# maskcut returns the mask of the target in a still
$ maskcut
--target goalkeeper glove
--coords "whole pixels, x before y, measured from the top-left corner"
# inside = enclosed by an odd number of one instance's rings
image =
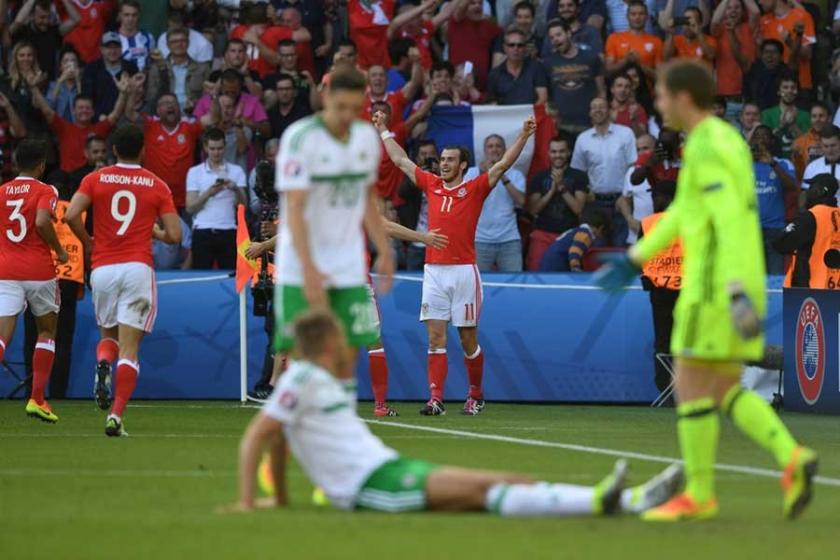
[[[742,339],[747,340],[754,338],[761,334],[763,328],[762,322],[749,297],[743,292],[736,292],[731,295],[730,302],[730,313],[734,327],[737,333]]]
[[[613,292],[618,292],[624,288],[629,284],[640,274],[641,270],[629,257],[626,253],[622,255],[611,255],[602,257],[603,266],[595,273],[594,280],[595,284],[606,291]]]

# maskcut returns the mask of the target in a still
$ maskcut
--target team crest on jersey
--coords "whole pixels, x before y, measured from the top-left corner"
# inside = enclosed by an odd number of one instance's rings
[[[654,44],[652,43],[646,43],[645,46],[645,50],[648,52],[652,52],[654,48]]]
[[[94,19],[98,17],[98,10],[94,7],[90,12],[92,18],[94,18]]]
[[[184,144],[186,143],[186,139],[184,134],[180,133],[179,133],[177,137],[177,142],[180,144]]]
[[[458,196],[460,198],[464,198],[467,194],[467,189],[464,187],[462,187],[457,191],[456,196]]]
[[[826,360],[824,327],[820,309],[814,298],[807,298],[802,303],[797,321],[796,338],[796,374],[802,397],[808,404],[813,405],[819,399],[824,381]]]
[[[279,402],[282,407],[292,411],[297,405],[298,400],[295,394],[287,391],[281,394],[279,398]]]

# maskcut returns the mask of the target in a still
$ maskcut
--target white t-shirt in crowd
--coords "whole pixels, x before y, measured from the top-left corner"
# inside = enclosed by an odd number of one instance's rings
[[[326,278],[327,287],[341,288],[367,285],[366,243],[363,224],[370,186],[376,181],[381,154],[381,142],[378,134],[371,124],[358,120],[353,123],[346,141],[338,140],[328,131],[319,114],[296,121],[283,134],[277,160],[276,188],[283,195],[290,191],[307,191],[307,199],[304,215],[308,230],[311,255],[317,268]],[[282,213],[276,260],[278,281],[287,285],[303,285],[302,266],[294,248],[288,224],[288,205],[281,202]]]
[[[334,506],[345,509],[352,509],[362,486],[374,471],[387,462],[398,457],[398,453],[387,446],[373,434],[356,413],[355,386],[342,383],[321,367],[305,361],[292,362],[279,379],[276,387],[263,409],[263,413],[282,423],[292,454],[314,485],[321,487]]]
[[[827,162],[825,157],[820,157],[809,163],[804,172],[801,187],[803,190],[807,190],[811,187],[809,181],[819,174],[831,174],[840,182],[840,162],[830,164]],[[840,204],[840,189],[837,194],[838,203]]]
[[[189,57],[199,63],[212,62],[213,58],[213,46],[203,34],[193,29],[188,29],[189,33],[189,44],[187,52]],[[167,42],[167,37],[168,33],[163,33],[159,38],[157,42],[157,47],[164,59],[168,57],[170,53]]]
[[[225,230],[236,229],[236,195],[233,191],[225,189],[209,199],[201,210],[196,213],[193,219],[193,229],[216,229]],[[217,169],[211,169],[207,161],[191,168],[188,172],[186,182],[186,191],[200,194],[211,187],[220,179],[232,181],[238,188],[245,189],[247,184],[244,170],[239,166],[228,163]]]
[[[482,243],[500,243],[520,240],[520,235],[517,223],[514,201],[500,179],[499,181],[485,200],[476,229],[475,241]],[[524,175],[518,170],[511,168],[504,175],[518,191],[524,193],[526,189],[526,181]],[[463,181],[468,181],[479,176],[479,167],[472,167],[467,170]]]
[[[633,185],[629,179],[635,169],[632,168],[627,171],[623,193],[623,196],[631,198],[633,203],[633,217],[639,221],[643,218],[653,214],[653,204],[651,194],[651,187],[646,178],[640,185]],[[638,240],[638,234],[631,229],[628,229],[627,244],[635,244]]]

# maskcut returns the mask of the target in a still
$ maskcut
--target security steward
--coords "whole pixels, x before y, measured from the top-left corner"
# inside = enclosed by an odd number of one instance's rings
[[[773,243],[773,248],[781,253],[793,255],[793,264],[789,267],[783,286],[819,289],[840,289],[840,269],[829,267],[826,261],[831,261],[830,255],[840,249],[840,210],[837,206],[838,181],[832,174],[824,173],[815,176],[810,182],[810,188],[805,192],[806,211],[801,212],[786,228],[784,234]]]
[[[657,354],[666,354],[670,352],[671,335],[673,327],[673,311],[679,295],[682,282],[682,272],[683,252],[681,243],[677,241],[646,263],[642,271],[642,283],[645,290],[649,291],[653,315],[654,335],[654,349],[655,383],[660,392],[665,391],[672,381],[672,376],[665,367],[656,357]],[[676,182],[667,180],[662,180],[655,183],[651,190],[651,194],[655,213],[646,217],[641,220],[641,236],[650,233],[663,216],[665,211],[674,199],[676,192]]]

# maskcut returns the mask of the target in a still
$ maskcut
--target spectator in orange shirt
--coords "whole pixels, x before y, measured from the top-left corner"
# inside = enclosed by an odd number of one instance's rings
[[[714,11],[711,23],[711,33],[717,40],[717,49],[715,55],[715,72],[717,84],[717,95],[727,97],[729,112],[727,116],[731,119],[736,117],[741,107],[744,75],[748,72],[756,56],[755,33],[757,29],[760,12],[755,0],[723,0]]]
[[[663,42],[656,36],[645,32],[645,26],[648,19],[648,8],[642,0],[629,0],[628,5],[628,20],[630,27],[628,31],[612,33],[607,39],[605,50],[606,56],[606,70],[609,75],[614,75],[620,73],[630,64],[638,62],[649,79],[653,79],[655,75],[655,68],[663,59]]]
[[[691,58],[703,60],[710,63],[714,60],[717,46],[717,42],[713,37],[706,35],[702,32],[702,14],[698,7],[687,7],[683,13],[682,30],[682,34],[674,35],[677,20],[673,19],[668,11],[673,6],[673,1],[671,0],[667,4],[665,16],[670,24],[666,29],[666,39],[664,45],[664,59],[669,60],[673,58]]]
[[[801,99],[809,100],[812,96],[813,85],[811,71],[811,63],[813,52],[813,46],[816,42],[814,23],[809,13],[803,9],[791,6],[787,0],[760,0],[760,4],[764,13],[760,20],[760,31],[762,39],[777,39],[784,44],[783,59],[794,71],[798,71],[798,78]]]
[[[821,133],[827,126],[831,124],[831,114],[827,105],[821,102],[815,102],[810,109],[811,127],[806,133],[795,139],[792,146],[791,159],[795,168],[797,180],[801,182],[806,168],[809,163],[822,156],[821,143]]]
[[[614,123],[630,127],[637,136],[647,132],[648,124],[648,116],[645,110],[633,97],[632,79],[625,74],[620,74],[614,77],[610,88],[611,98],[611,116]]]

